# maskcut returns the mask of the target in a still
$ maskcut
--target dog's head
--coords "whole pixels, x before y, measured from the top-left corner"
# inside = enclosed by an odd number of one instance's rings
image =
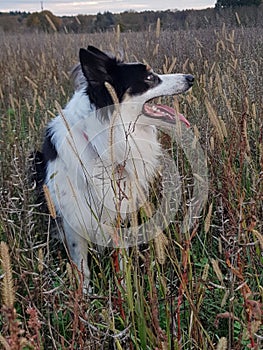
[[[156,97],[174,95],[186,92],[193,86],[194,78],[192,75],[180,74],[175,74],[159,75],[153,72],[149,66],[141,63],[125,63],[110,56],[92,46],[88,46],[88,49],[80,49],[79,55],[82,72],[87,81],[87,92],[91,102],[95,105],[96,109],[101,109],[114,104],[112,96],[105,85],[106,82],[112,86],[120,104],[124,102],[136,104],[137,118],[142,118],[144,123],[155,125],[161,120],[167,123],[175,123],[178,117],[189,127],[189,122],[179,113],[176,118],[176,113],[174,109],[162,104],[148,103]]]

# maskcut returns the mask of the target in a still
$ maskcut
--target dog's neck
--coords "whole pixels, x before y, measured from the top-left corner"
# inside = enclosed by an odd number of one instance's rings
[[[111,120],[106,122],[98,118],[98,112],[90,103],[86,94],[80,91],[74,94],[74,96],[65,109],[63,123],[69,123],[70,130],[64,127],[71,150],[68,146],[66,152],[71,152],[76,153],[69,158],[76,159],[76,163],[81,161],[85,170],[96,183],[98,188],[101,186],[108,187],[109,196],[114,196],[109,192],[117,192],[118,197],[122,197],[123,202],[129,202],[131,194],[136,202],[143,192],[148,193],[149,184],[155,176],[159,165],[159,157],[161,153],[161,147],[157,139],[157,132],[155,127],[150,125],[140,124],[140,117],[132,121],[129,117],[134,115],[134,106],[126,104],[125,107],[111,116]]]

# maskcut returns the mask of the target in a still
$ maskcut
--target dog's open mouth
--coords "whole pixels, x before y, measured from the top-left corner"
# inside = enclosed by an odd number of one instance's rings
[[[179,118],[183,123],[185,123],[187,127],[190,127],[190,124],[188,120],[181,114],[176,112],[175,109],[166,105],[161,104],[149,103],[145,103],[143,107],[143,112],[146,116],[157,119],[161,119],[166,122],[168,123],[175,124]]]

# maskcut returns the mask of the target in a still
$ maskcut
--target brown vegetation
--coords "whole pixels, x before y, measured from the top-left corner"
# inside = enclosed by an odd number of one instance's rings
[[[7,32],[52,31],[60,31],[68,33],[91,33],[110,30],[119,25],[121,32],[134,31],[147,31],[153,29],[158,18],[160,19],[160,25],[163,30],[192,30],[221,28],[222,22],[224,22],[226,27],[258,27],[262,28],[263,23],[262,19],[263,15],[263,3],[259,7],[255,6],[244,6],[232,8],[209,8],[201,10],[189,10],[179,11],[175,10],[157,11],[145,11],[141,12],[127,11],[118,14],[114,14],[110,12],[98,13],[95,15],[85,15],[57,17],[48,11],[44,11],[37,13],[12,13],[9,15],[4,13],[0,14],[0,29]],[[236,19],[239,18],[241,22]]]
[[[0,143],[1,159],[0,182],[0,233],[1,247],[1,330],[0,341],[2,349],[135,349],[139,350],[160,349],[233,349],[237,350],[262,349],[262,288],[263,284],[262,193],[263,156],[262,139],[263,34],[260,28],[227,28],[222,24],[221,28],[183,31],[150,31],[141,33],[67,34],[60,33],[46,34],[0,35]],[[123,51],[126,60],[145,60],[158,72],[187,72],[195,75],[196,82],[192,92],[175,100],[192,124],[193,129],[208,158],[209,168],[209,198],[196,227],[184,235],[177,224],[187,208],[183,199],[180,211],[176,213],[175,222],[159,241],[150,242],[148,249],[140,252],[134,248],[128,256],[126,251],[118,251],[124,256],[122,272],[115,269],[116,254],[99,257],[94,251],[90,250],[94,295],[83,296],[77,272],[66,256],[64,248],[51,239],[50,225],[51,217],[36,207],[34,189],[28,179],[30,153],[41,144],[41,137],[45,124],[57,113],[55,100],[63,106],[73,92],[67,74],[77,60],[79,48],[90,44],[115,52]],[[182,153],[179,149],[176,153],[181,175],[186,178],[190,175]]]

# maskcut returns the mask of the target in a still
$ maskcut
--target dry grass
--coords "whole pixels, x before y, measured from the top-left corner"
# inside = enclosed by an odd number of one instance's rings
[[[76,35],[57,34],[51,35],[1,35],[0,68],[0,132],[1,166],[0,181],[1,199],[0,239],[8,245],[1,245],[1,292],[1,331],[0,342],[3,349],[202,349],[262,349],[262,299],[263,295],[262,258],[262,193],[263,156],[262,139],[263,35],[252,28],[233,30],[223,28],[219,31],[204,30],[189,32],[161,32],[158,26],[156,32],[143,33]],[[180,109],[190,120],[209,160],[209,198],[198,224],[191,232],[181,233],[178,223],[185,210],[184,202],[175,222],[161,239],[151,243],[145,251],[132,250],[128,256],[126,251],[118,251],[125,257],[123,271],[116,271],[116,254],[99,258],[91,250],[91,261],[95,295],[83,297],[74,266],[69,264],[64,249],[50,238],[50,216],[40,212],[34,203],[34,190],[28,180],[28,157],[32,150],[40,145],[44,126],[56,113],[55,105],[64,104],[70,97],[72,90],[68,78],[68,72],[77,60],[79,47],[99,44],[104,49],[116,51],[122,47],[125,59],[146,61],[158,72],[187,72],[196,75],[196,84],[191,93],[177,99]],[[189,175],[187,165],[179,161],[181,174]],[[16,298],[6,306],[7,294]],[[6,270],[10,258],[13,274]],[[178,150],[178,159],[183,157]]]

